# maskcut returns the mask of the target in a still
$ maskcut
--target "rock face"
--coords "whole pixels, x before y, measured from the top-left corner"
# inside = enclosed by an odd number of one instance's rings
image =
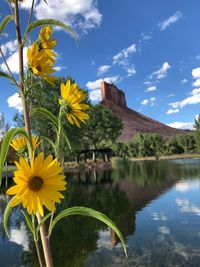
[[[115,115],[121,119],[123,124],[123,128],[120,138],[119,136],[119,141],[127,141],[131,139],[137,133],[157,133],[162,134],[165,138],[172,136],[182,133],[186,133],[188,131],[176,129],[168,126],[155,120],[141,114],[127,107],[126,100],[124,92],[118,89],[114,84],[110,84],[103,81],[101,84],[101,89],[102,99],[101,104],[107,108],[111,109],[114,115]]]

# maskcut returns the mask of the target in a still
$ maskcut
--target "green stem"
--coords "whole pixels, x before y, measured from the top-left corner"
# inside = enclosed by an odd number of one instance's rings
[[[16,32],[18,43],[19,64],[20,85],[21,90],[20,90],[24,115],[25,128],[31,139],[30,122],[30,118],[28,109],[25,96],[24,79],[24,74],[23,53],[23,45],[21,37],[20,25],[19,18],[19,12],[18,1],[15,1],[14,5],[15,5],[14,11],[15,13],[15,18]],[[46,232],[46,229],[44,224],[43,223],[40,229],[40,232],[45,259],[46,265],[46,267],[53,267],[53,263],[51,253],[49,242]],[[29,155],[31,161],[32,155],[32,150],[33,149],[29,148]],[[38,224],[41,220],[39,214],[37,214]]]

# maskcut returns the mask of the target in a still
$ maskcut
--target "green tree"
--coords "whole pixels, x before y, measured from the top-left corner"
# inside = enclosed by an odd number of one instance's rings
[[[84,146],[90,148],[95,149],[104,147],[109,146],[111,146],[112,143],[116,141],[120,134],[123,126],[121,120],[112,113],[112,111],[106,108],[99,104],[98,105],[92,106],[91,107],[88,113],[90,117],[90,118],[84,128],[84,133],[83,137],[84,141]],[[95,160],[95,154],[94,152],[93,157]]]
[[[167,155],[180,154],[184,153],[184,150],[182,146],[180,146],[178,142],[176,137],[174,136],[172,137],[170,137],[167,141],[166,145],[165,152]]]
[[[195,137],[197,148],[197,153],[200,154],[200,113],[195,119],[195,126],[194,124],[195,132]]]
[[[183,134],[177,135],[177,140],[180,147],[181,145],[182,149],[183,147],[184,153],[194,153],[196,148],[196,144],[194,135],[193,133],[189,133],[187,134]]]

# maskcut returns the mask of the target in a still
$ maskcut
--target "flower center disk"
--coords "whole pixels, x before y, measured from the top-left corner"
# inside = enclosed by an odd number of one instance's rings
[[[35,192],[40,190],[41,189],[44,182],[42,178],[37,176],[34,176],[33,178],[32,176],[28,182],[28,186],[30,190],[35,191]]]

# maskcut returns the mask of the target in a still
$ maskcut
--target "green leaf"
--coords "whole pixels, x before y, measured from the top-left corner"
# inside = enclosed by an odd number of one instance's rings
[[[55,151],[56,149],[55,145],[53,141],[47,137],[43,136],[40,136],[40,138],[50,144]]]
[[[39,27],[50,26],[58,26],[62,28],[71,34],[75,40],[77,44],[77,39],[75,34],[73,30],[67,25],[58,20],[52,19],[40,19],[42,20],[38,20],[34,21],[31,23],[30,24],[26,30],[25,35],[24,33],[23,45],[24,45],[27,39],[28,34],[33,30]]]
[[[9,75],[1,71],[0,72],[0,76],[8,79],[12,81],[13,81],[13,78]]]
[[[118,227],[105,215],[104,214],[92,209],[86,207],[82,207],[77,206],[70,208],[66,209],[61,212],[55,217],[49,230],[49,237],[51,234],[53,229],[57,222],[63,218],[68,217],[66,216],[77,215],[88,216],[99,220],[106,224],[109,227],[114,231],[119,238],[123,246],[124,251],[126,256],[127,256],[127,254],[125,242],[123,237]]]
[[[31,220],[29,215],[25,212],[22,210],[21,211],[25,218],[27,224],[30,230],[34,237],[35,234],[34,231],[34,227]]]
[[[4,137],[3,140],[1,147],[0,156],[0,184],[1,186],[2,179],[2,175],[5,162],[8,150],[11,142],[13,138],[17,135],[23,135],[26,139],[29,145],[32,146],[29,136],[25,130],[26,129],[20,128],[12,128],[14,129],[10,129]]]
[[[7,15],[3,20],[0,25],[0,35],[2,33],[4,29],[11,20],[13,20],[13,16],[9,15]]]
[[[11,213],[12,209],[11,204],[10,206],[11,201],[15,198],[15,196],[11,198],[6,207],[4,213],[3,219],[4,229],[9,239],[10,237],[8,231],[8,219]]]
[[[52,114],[51,112],[44,108],[35,108],[34,110],[33,108],[32,115],[35,113],[38,113],[44,116],[50,120],[56,128],[57,130],[58,128],[58,121],[57,117]],[[67,135],[63,126],[61,126],[61,132],[63,136],[65,139],[65,140],[71,150],[71,146]]]

